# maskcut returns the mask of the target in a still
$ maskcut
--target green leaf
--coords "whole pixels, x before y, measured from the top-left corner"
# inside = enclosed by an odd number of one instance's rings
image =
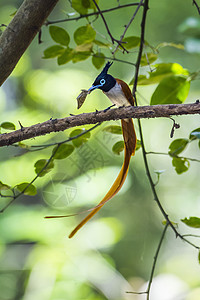
[[[23,183],[22,183],[18,185],[15,188],[21,193],[22,191],[24,195],[28,195],[33,196],[37,194],[37,190],[35,186],[32,184],[27,183],[29,182],[25,182]]]
[[[0,126],[4,129],[9,130],[15,130],[16,128],[14,124],[10,122],[3,122],[3,124],[2,122]]]
[[[44,57],[43,57],[44,59],[57,57],[58,56],[62,54],[65,48],[59,45],[55,45],[53,46],[52,46],[44,50]]]
[[[75,51],[78,52],[85,52],[90,51],[91,52],[92,51],[93,43],[87,43],[83,44],[76,46]]]
[[[87,142],[91,135],[90,132],[86,132],[86,133],[77,138],[72,140],[73,145],[76,147],[80,147],[83,143]],[[70,134],[70,138],[73,138],[83,133],[84,131],[85,133],[85,129],[77,129],[73,130]]]
[[[185,158],[175,157],[174,156],[172,160],[172,164],[175,168],[175,172],[176,170],[177,174],[181,174],[187,171],[188,170],[190,165],[188,160]]]
[[[200,128],[198,128],[194,130],[190,133],[189,138],[191,140],[193,140],[200,139]]]
[[[91,53],[92,52],[73,52],[72,62],[74,63],[85,60],[89,57],[90,57]]]
[[[137,151],[138,150],[141,148],[141,141],[137,139],[136,148],[135,150]]]
[[[102,48],[108,48],[112,45],[111,44],[107,43],[104,43],[100,41],[95,39],[93,42],[93,43]]]
[[[32,147],[28,145],[21,142],[18,142],[18,146],[23,149],[29,149]]]
[[[177,139],[172,142],[169,146],[169,155],[173,156],[177,156],[179,154],[185,149],[189,142],[189,140],[187,139],[183,139],[183,138],[181,139]]]
[[[196,217],[188,217],[190,218],[181,219],[182,222],[188,226],[194,228],[200,228],[200,218]]]
[[[88,24],[88,25],[80,27],[75,31],[74,36],[74,41],[75,41],[77,45],[85,44],[86,43],[90,43],[94,40],[96,35],[96,31],[92,28],[92,26]]]
[[[72,59],[73,55],[73,49],[69,48],[67,48],[59,57],[58,55],[57,61],[58,65],[62,65],[67,63]]]
[[[55,159],[64,159],[71,155],[74,150],[74,146],[69,144],[61,144],[58,149],[56,152],[56,150],[58,146],[55,146],[52,151],[52,154],[55,153],[54,158]]]
[[[87,14],[88,11],[87,2],[89,2],[89,0],[86,2],[87,1],[77,0],[72,0],[72,4],[71,4],[74,9],[75,10],[82,15]]]
[[[200,250],[198,254],[198,260],[200,265]]]
[[[100,68],[104,65],[105,61],[105,57],[103,53],[96,53],[95,56],[92,57],[92,61],[93,65],[97,68],[95,69],[102,69]]]
[[[56,26],[50,26],[49,29],[50,34],[53,40],[58,43],[62,45],[68,46],[68,45],[70,41],[70,37],[66,30],[63,29],[63,28]]]
[[[82,15],[87,14],[88,10],[88,9],[92,9],[96,10],[96,7],[92,0],[72,0],[72,4],[71,4],[74,9],[75,10]],[[98,0],[95,1],[98,3]]]
[[[158,49],[165,47],[172,47],[177,49],[184,50],[184,45],[180,44],[178,44],[170,42],[165,42],[161,43],[155,48]]]
[[[44,168],[48,161],[47,159],[41,159],[37,161],[34,165],[36,174],[39,174],[39,177],[43,177],[44,176],[48,173],[54,168],[54,164],[53,160],[51,161],[43,171],[41,170]]]
[[[113,134],[122,134],[122,130],[121,126],[117,125],[108,125],[110,126],[106,126],[103,130],[104,131],[109,132]]]
[[[182,76],[175,76],[173,75],[163,79],[157,87],[152,96],[151,99],[150,105],[165,104],[179,104],[185,101],[189,92],[190,86],[190,81],[186,78]]]
[[[1,181],[0,182],[0,191],[4,190],[8,190],[12,188],[8,185],[6,184],[5,184]]]
[[[134,36],[130,36],[125,38],[121,41],[125,43],[121,44],[124,45],[122,46],[128,50],[139,46],[140,44],[140,37]]]
[[[151,64],[155,61],[157,60],[158,56],[157,54],[151,53],[147,53],[143,55],[142,55],[140,64],[141,66],[145,66]]]
[[[112,150],[115,154],[119,155],[121,151],[122,152],[124,149],[124,141],[119,141],[117,142],[113,145]]]
[[[143,75],[140,75],[138,79],[138,84],[143,85],[149,85],[153,84],[158,83],[163,79],[169,76],[174,75],[189,75],[189,74],[188,70],[183,68],[180,64],[174,63],[159,63],[161,64],[156,64],[152,67],[154,67],[154,71],[153,72],[149,72],[148,71],[147,76]],[[133,77],[130,84],[133,84],[134,80],[134,78]]]

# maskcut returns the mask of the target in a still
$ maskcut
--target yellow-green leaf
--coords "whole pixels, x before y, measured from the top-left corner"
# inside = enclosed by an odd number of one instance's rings
[[[75,41],[77,45],[85,44],[86,43],[90,43],[94,40],[96,35],[96,31],[92,28],[92,26],[88,24],[88,25],[80,27],[75,31],[74,36],[74,41]]]
[[[14,124],[10,122],[3,122],[3,124],[2,122],[0,126],[4,129],[9,130],[15,130],[16,129]]]
[[[72,142],[75,147],[80,147],[83,143],[87,142],[91,135],[90,132],[85,132],[87,133],[83,134],[85,131],[85,129],[77,129],[73,130],[70,134],[70,138],[73,138],[72,141]],[[77,136],[78,136],[80,137],[75,138]],[[79,136],[80,134],[81,136]]]
[[[112,150],[115,154],[119,155],[121,151],[122,152],[124,149],[124,141],[119,141],[117,142],[113,145]]]
[[[163,104],[179,104],[185,101],[188,95],[190,87],[190,82],[186,77],[173,75],[163,79],[157,87],[152,96],[150,104],[152,105]]]
[[[47,165],[48,160],[46,159],[41,159],[37,161],[34,165],[36,174],[40,177],[42,177],[46,175],[48,173],[54,168],[54,164],[53,160]]]
[[[23,195],[28,195],[33,196],[37,194],[37,190],[35,186],[34,185],[27,182],[23,182],[25,183],[22,183],[18,185],[15,187],[19,192],[25,194]]]
[[[52,149],[52,154],[55,153],[54,155],[54,159],[64,159],[71,155],[74,150],[74,146],[69,144],[61,144],[58,149],[59,150],[56,150],[58,146],[55,146],[53,150]]]

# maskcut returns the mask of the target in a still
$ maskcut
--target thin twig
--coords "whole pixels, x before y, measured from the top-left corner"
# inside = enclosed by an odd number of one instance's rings
[[[48,166],[53,159],[59,148],[63,143],[66,143],[78,138],[84,135],[93,130],[102,123],[98,123],[98,124],[87,130],[86,130],[80,134],[66,140],[62,141],[58,143],[54,143],[45,145],[39,145],[35,147],[42,147],[46,148],[52,146],[57,146],[52,153],[50,157],[47,161],[45,165],[37,174],[32,180],[21,192],[16,195],[14,193],[14,187],[11,191],[13,192],[13,196],[6,195],[2,195],[0,192],[0,196],[3,198],[11,198],[11,200],[5,205],[3,209],[0,210],[0,213],[2,213],[18,198],[26,191],[31,184],[33,184],[40,175]]]
[[[150,292],[151,288],[154,275],[156,265],[158,258],[158,257],[162,244],[163,243],[166,232],[169,225],[169,223],[166,223],[166,224],[163,231],[157,248],[156,251],[154,258],[152,267],[149,281],[147,289],[147,300],[151,299],[150,298]]]
[[[100,14],[99,11],[97,11],[95,12],[81,15],[77,17],[61,19],[61,20],[50,21],[46,21],[45,24],[45,25],[49,26],[48,25],[59,23],[71,21],[77,21],[83,18],[87,18],[91,16],[98,16]],[[109,9],[101,10],[101,11],[103,14],[106,13],[116,10],[124,8],[134,6],[136,6],[140,3],[128,3],[130,4],[126,4],[114,7]]]
[[[94,3],[102,19],[108,34],[110,37],[113,44],[114,44],[116,41],[118,45],[120,45],[125,52],[128,53],[128,50],[125,48],[124,47],[122,44],[122,42],[114,38],[108,26],[104,16],[96,1],[94,0],[92,0]]]
[[[134,19],[136,15],[139,10],[139,9],[143,4],[143,0],[141,0],[136,9],[128,24],[125,26],[125,29],[123,33],[120,38],[119,42],[116,47],[112,53],[114,55],[115,53],[118,49],[120,45],[120,42],[121,43],[127,31]]]
[[[174,232],[176,237],[178,237],[189,244],[195,248],[199,250],[200,248],[188,240],[183,236],[179,233],[173,224],[170,220],[168,215],[164,209],[160,201],[156,191],[155,185],[152,178],[149,167],[147,159],[147,155],[146,153],[143,135],[141,123],[139,119],[138,120],[138,124],[141,142],[143,158],[147,175],[154,198],[160,210],[166,221],[170,226]],[[149,8],[148,3],[149,5],[149,0],[145,0],[143,9],[143,13],[141,25],[141,37],[140,44],[137,61],[136,63],[135,76],[134,84],[133,89],[133,97],[134,95],[136,105],[137,105],[136,92],[138,77],[140,65],[143,49],[145,39],[145,26],[146,22],[147,12]]]
[[[193,1],[193,5],[195,5],[200,16],[200,8],[196,1],[194,0]]]
[[[168,154],[170,153],[159,152],[150,151],[146,152],[147,156],[149,154],[161,155],[165,155],[171,157],[179,158],[183,159],[187,159],[187,160],[196,162],[200,163],[200,160],[198,159],[186,157],[176,155]]]
[[[147,294],[147,298],[145,299],[149,300],[150,294],[150,292],[154,275],[156,265],[158,258],[158,257],[162,244],[163,243],[166,232],[169,225],[167,222],[164,228],[158,245],[156,251],[154,258],[153,263],[151,270],[150,276],[148,284],[146,291],[142,292],[135,292],[129,291],[125,293],[141,295],[142,294]]]

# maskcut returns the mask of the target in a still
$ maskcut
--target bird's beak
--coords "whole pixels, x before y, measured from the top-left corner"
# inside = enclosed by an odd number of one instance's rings
[[[88,90],[89,94],[90,93],[94,90],[102,86],[103,85],[95,85],[97,86],[92,85]]]

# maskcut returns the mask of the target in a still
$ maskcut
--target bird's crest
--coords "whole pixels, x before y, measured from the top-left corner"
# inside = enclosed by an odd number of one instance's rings
[[[111,66],[113,63],[114,62],[107,62],[104,68],[101,73],[102,74],[107,74],[108,70]]]

